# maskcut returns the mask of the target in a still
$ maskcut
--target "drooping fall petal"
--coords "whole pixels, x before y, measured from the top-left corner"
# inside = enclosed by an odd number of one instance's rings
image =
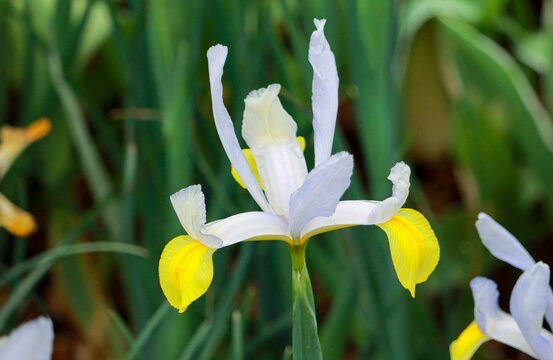
[[[415,286],[419,283],[424,282],[432,272],[436,266],[439,260],[440,254],[439,244],[433,231],[428,222],[422,214],[414,210],[403,208],[396,213],[389,222],[377,225],[385,231],[388,237],[392,259],[400,283],[415,296]]]
[[[450,348],[450,356],[451,360],[467,360],[471,359],[474,354],[481,345],[485,342],[491,339],[491,338],[482,333],[474,320],[459,336],[456,340],[451,343]]]
[[[192,239],[188,236],[179,236],[168,243],[165,247],[162,253],[159,264],[159,279],[162,290],[171,305],[176,308],[181,312],[185,311],[190,304],[206,292],[212,282],[213,274],[213,269],[212,256],[216,249],[209,248],[198,241]]]

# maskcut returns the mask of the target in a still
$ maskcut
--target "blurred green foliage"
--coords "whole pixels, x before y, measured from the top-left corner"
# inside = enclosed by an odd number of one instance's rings
[[[41,116],[51,117],[54,128],[49,136],[26,151],[2,183],[2,191],[37,217],[40,231],[28,239],[15,239],[3,231],[0,235],[0,334],[39,311],[54,318],[56,334],[55,358],[107,358],[170,359],[270,359],[291,357],[291,292],[289,255],[284,245],[276,242],[244,243],[216,253],[214,281],[208,293],[181,315],[167,305],[157,281],[157,262],[164,244],[183,232],[167,198],[170,194],[190,184],[201,183],[207,196],[208,221],[257,207],[231,177],[230,165],[219,142],[212,119],[205,52],[217,42],[230,47],[224,78],[225,101],[239,134],[243,100],[250,90],[278,82],[283,86],[280,100],[298,124],[298,135],[306,137],[308,162],[313,164],[310,101],[312,72],[306,56],[314,18],[327,18],[326,34],[336,57],[340,79],[340,106],[334,151],[345,149],[353,153],[356,161],[353,183],[345,198],[384,199],[391,191],[386,177],[394,161],[405,160],[414,169],[409,204],[427,215],[441,243],[441,261],[428,281],[419,286],[414,300],[395,278],[384,233],[371,228],[353,228],[316,237],[308,245],[307,260],[313,282],[322,349],[327,359],[445,359],[451,342],[472,319],[472,301],[467,281],[481,273],[511,287],[515,276],[483,250],[473,225],[478,211],[486,211],[519,237],[536,258],[553,264],[550,244],[553,227],[553,126],[551,118],[553,103],[553,2],[513,0],[345,0],[341,1],[89,0],[5,0],[0,3],[0,118],[3,124],[24,125]],[[478,351],[482,359],[501,358],[503,347],[492,343]],[[98,255],[74,255],[101,251]]]

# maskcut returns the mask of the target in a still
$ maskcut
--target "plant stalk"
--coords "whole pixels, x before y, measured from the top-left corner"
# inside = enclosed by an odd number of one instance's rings
[[[322,353],[317,331],[317,321],[312,288],[311,283],[305,262],[305,253],[306,243],[301,245],[289,246],[292,263],[293,309],[293,337],[292,341],[293,349],[293,360],[299,360],[322,359]]]

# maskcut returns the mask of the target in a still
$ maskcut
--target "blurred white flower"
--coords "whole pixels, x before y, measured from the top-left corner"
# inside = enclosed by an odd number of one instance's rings
[[[52,321],[48,318],[44,317],[40,317],[36,319],[22,324],[5,337],[0,338],[0,359],[5,360],[47,360],[51,359],[53,346],[54,334]]]
[[[544,315],[549,325],[553,325],[552,319],[553,299],[551,289],[549,285],[550,273],[549,266],[541,262],[536,263],[516,238],[486,214],[480,212],[476,226],[483,243],[494,256],[524,271],[517,281],[512,292],[510,300],[510,315],[499,308],[498,301],[499,294],[496,283],[484,277],[476,277],[470,282],[475,304],[474,313],[475,321],[470,324],[450,346],[450,353],[452,360],[463,360],[470,359],[481,344],[491,339],[501,342],[526,353],[535,358],[545,360],[553,360],[553,334],[543,328]]]

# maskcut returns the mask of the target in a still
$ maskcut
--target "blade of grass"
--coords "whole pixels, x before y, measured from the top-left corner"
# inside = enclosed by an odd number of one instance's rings
[[[113,199],[113,195],[109,195],[108,197],[99,203],[84,216],[81,221],[62,238],[59,242],[59,246],[65,246],[71,244],[77,240],[78,238],[88,227],[92,225],[95,220],[102,212],[105,208]],[[16,278],[25,272],[30,270],[37,265],[46,254],[42,253],[15,266],[4,272],[0,278],[0,288],[4,287],[7,283]]]
[[[69,125],[73,137],[74,143],[93,195],[97,202],[107,196],[111,191],[111,187],[107,173],[94,146],[90,135],[86,129],[85,120],[76,97],[71,88],[65,79],[59,54],[52,50],[48,54],[48,62],[51,78],[64,110],[66,114],[66,119]],[[120,239],[121,233],[118,205],[115,202],[108,207],[103,215],[103,219],[110,233],[111,237],[115,240]]]
[[[128,327],[125,322],[120,315],[116,311],[112,310],[110,311],[109,312],[109,316],[111,320],[114,324],[117,329],[123,336],[129,346],[131,346],[136,340],[130,329]]]
[[[88,243],[67,245],[61,245],[40,254],[34,257],[16,265],[5,272],[0,279],[0,287],[5,286],[7,282],[15,278],[25,272],[38,266],[47,266],[62,258],[80,254],[102,252],[117,252],[144,257],[147,257],[148,253],[145,249],[139,246],[121,243],[101,242]]]
[[[125,358],[127,360],[131,360],[135,358],[139,353],[152,335],[163,319],[168,313],[171,308],[168,302],[164,301],[163,302],[156,311],[151,317],[146,324],[134,342],[133,342],[131,347]]]
[[[261,329],[259,331],[254,339],[248,342],[246,349],[246,355],[250,356],[255,351],[260,348],[276,336],[282,333],[286,330],[291,328],[292,322],[292,318],[291,313],[284,313]]]
[[[244,349],[243,318],[241,312],[238,310],[234,310],[232,314],[232,325],[231,329],[232,337],[232,350],[230,358],[236,360],[240,360],[244,358]]]
[[[347,329],[351,319],[352,314],[351,309],[354,308],[357,297],[358,283],[354,270],[344,271],[343,281],[340,288],[333,298],[332,308],[321,328],[321,345],[325,359],[341,359],[348,335]]]
[[[0,310],[0,329],[4,328],[5,323],[9,317],[24,301],[30,292],[36,284],[55,263],[58,259],[79,254],[98,252],[112,252],[145,257],[146,253],[143,248],[136,246],[125,244],[106,242],[96,242],[98,243],[77,244],[60,246],[51,250],[48,257],[43,261],[36,264],[33,271],[18,285],[10,295]]]
[[[203,349],[198,359],[203,360],[212,359],[217,348],[223,337],[228,325],[228,319],[230,315],[232,307],[232,301],[235,295],[246,276],[247,270],[252,259],[253,249],[252,244],[243,243],[241,246],[232,275],[219,297],[220,301],[216,307],[212,322],[212,327]]]
[[[202,343],[204,343],[208,335],[211,328],[211,323],[206,321],[201,324],[197,329],[188,342],[182,353],[179,358],[179,360],[190,360],[194,359],[193,356],[199,349]]]

